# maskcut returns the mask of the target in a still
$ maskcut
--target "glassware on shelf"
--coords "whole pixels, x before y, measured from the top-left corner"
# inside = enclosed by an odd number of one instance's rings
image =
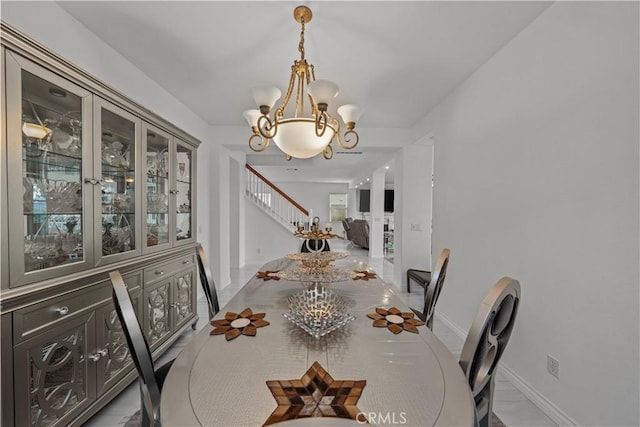
[[[122,213],[131,212],[133,209],[133,202],[130,194],[124,193],[117,193],[113,195],[112,201],[112,205],[115,211]]]
[[[43,214],[44,220],[34,234],[25,236],[24,245],[25,271],[30,271],[43,269],[52,267],[70,262],[78,261],[83,259],[83,251],[82,246],[83,242],[81,233],[74,233],[79,223],[79,215],[63,215],[59,216],[53,215]],[[66,229],[64,232],[61,227]]]
[[[133,230],[128,221],[125,215],[117,215],[118,219],[115,220],[116,215],[114,215],[114,221],[110,222],[104,219],[102,226],[103,230],[102,235],[102,249],[103,255],[110,255],[128,251],[133,249]]]
[[[313,286],[315,287],[293,294],[288,297],[289,306],[290,312],[282,314],[286,318],[305,331],[317,339],[351,322],[355,317],[346,311],[353,301],[350,298],[339,295],[321,286]]]
[[[130,164],[130,156],[131,154],[128,146],[117,140],[110,142],[103,142],[102,149],[102,162],[111,166],[128,168]]]
[[[157,153],[153,152],[147,152],[146,159],[146,171],[147,175],[152,176],[156,176],[157,174]]]
[[[167,149],[165,148],[158,153],[157,160],[157,167],[156,172],[158,176],[164,177],[168,177],[169,173],[169,154]]]
[[[24,213],[74,213],[82,211],[82,184],[78,182],[70,182],[58,180],[52,180],[32,178],[23,178],[23,193]],[[37,205],[42,207],[43,211],[38,212]]]
[[[168,195],[159,193],[147,193],[147,213],[168,213],[168,202],[169,198]]]

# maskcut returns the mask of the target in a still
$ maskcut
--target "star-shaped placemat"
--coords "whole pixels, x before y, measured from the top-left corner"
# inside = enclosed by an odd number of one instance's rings
[[[353,419],[364,424],[366,420],[356,405],[366,384],[366,380],[334,380],[331,376],[316,360],[301,379],[287,380],[272,380],[266,382],[278,404],[278,406],[263,425],[268,425],[297,418],[320,417],[332,417]]]
[[[255,336],[257,332],[257,328],[266,326],[270,324],[268,321],[263,320],[266,314],[267,313],[256,313],[254,314],[250,308],[246,308],[241,313],[227,312],[224,319],[212,320],[210,324],[217,327],[210,332],[210,335],[217,335],[224,334],[227,341],[234,339],[240,335]]]
[[[367,317],[374,319],[373,326],[376,327],[386,327],[395,334],[398,334],[404,330],[415,333],[419,333],[417,326],[425,325],[425,322],[415,318],[413,312],[402,312],[395,307],[387,309],[376,307],[376,313],[367,314]]]
[[[376,278],[376,273],[365,270],[360,271],[358,270],[354,270],[354,273],[353,280],[358,280],[369,281],[367,280],[372,279]]]
[[[267,271],[259,271],[256,276],[256,277],[265,280],[263,281],[274,280],[280,280],[280,277],[276,274],[281,270],[273,270],[275,271],[269,270],[265,270]]]

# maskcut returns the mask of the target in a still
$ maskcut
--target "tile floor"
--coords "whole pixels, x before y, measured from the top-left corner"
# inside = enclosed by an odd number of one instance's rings
[[[506,379],[499,374],[496,379],[496,389],[494,397],[494,411],[506,426],[557,426],[554,422],[530,401]],[[136,381],[87,422],[82,427],[114,427],[123,426],[131,415],[139,409],[140,405],[138,385]],[[332,242],[333,250],[346,251],[368,263],[386,282],[392,282],[394,265],[384,258],[374,259],[369,259],[366,251],[346,244],[342,241]],[[244,268],[231,270],[231,284],[218,290],[218,298],[222,308],[235,294],[258,270],[261,265],[246,265]],[[453,354],[457,359],[462,348],[463,340],[436,316],[434,320],[434,332]],[[166,360],[176,356],[195,332],[188,328],[176,342],[156,363],[162,364]],[[410,294],[403,292],[399,295],[405,298],[409,306],[421,307],[423,299],[422,288],[416,286]],[[207,323],[207,305],[204,295],[200,295],[198,302],[198,311],[200,319],[197,325],[198,330],[204,327]]]

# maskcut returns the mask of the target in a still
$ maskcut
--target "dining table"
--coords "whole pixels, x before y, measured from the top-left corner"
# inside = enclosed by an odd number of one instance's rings
[[[292,279],[284,273],[299,268],[297,261],[282,258],[266,263],[222,309],[213,319],[214,325],[207,325],[189,341],[175,360],[164,382],[161,398],[161,418],[163,426],[256,426],[273,424],[330,426],[367,424],[376,425],[436,426],[477,426],[474,401],[468,383],[456,359],[434,333],[415,318],[395,287],[386,283],[364,262],[355,258],[345,258],[334,263],[334,269],[351,274],[331,282],[314,282]],[[312,335],[286,317],[292,296],[310,292],[313,288],[325,290],[347,302],[345,311],[354,319],[320,338]]]

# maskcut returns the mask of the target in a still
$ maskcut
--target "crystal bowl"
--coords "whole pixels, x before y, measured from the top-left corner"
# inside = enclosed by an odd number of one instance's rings
[[[317,339],[347,324],[355,318],[346,311],[351,302],[349,298],[337,294],[325,288],[314,287],[289,296],[288,299],[290,312],[282,314],[286,318],[305,331]]]

